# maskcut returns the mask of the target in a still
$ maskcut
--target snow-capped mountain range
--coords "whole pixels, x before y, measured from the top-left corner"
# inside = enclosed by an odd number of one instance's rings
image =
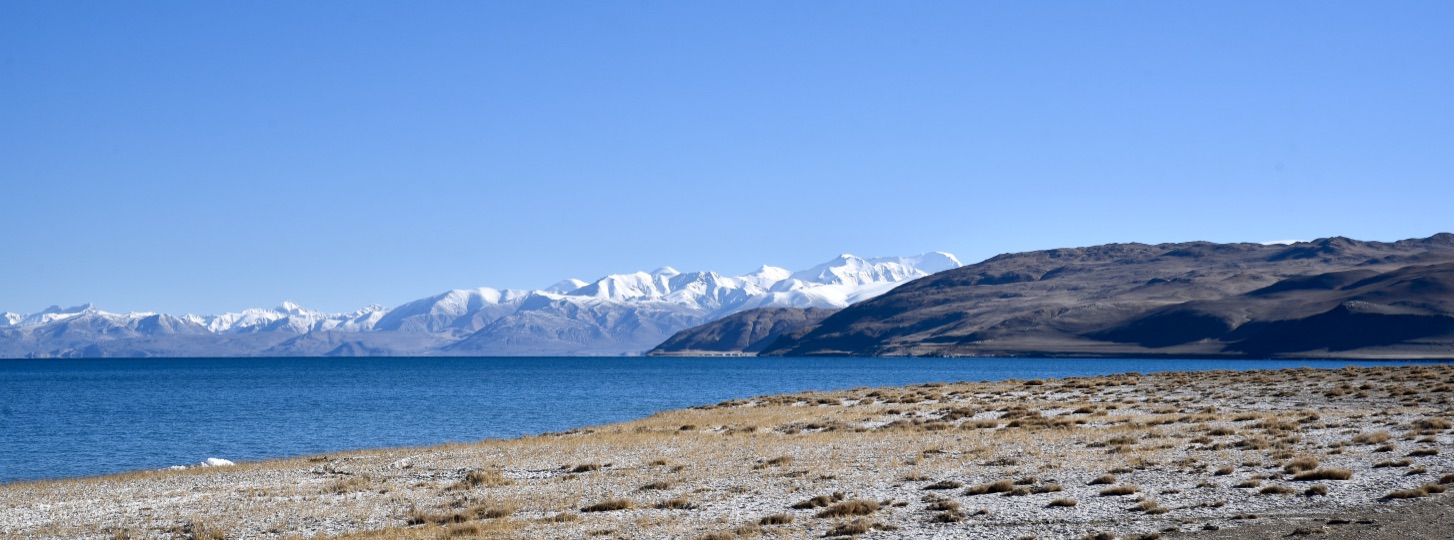
[[[592,282],[569,279],[543,289],[530,291],[485,288],[453,290],[391,308],[375,305],[350,313],[332,314],[306,309],[288,301],[273,309],[247,309],[239,313],[176,316],[156,313],[107,313],[89,304],[66,309],[55,307],[28,316],[7,312],[0,316],[0,357],[235,356],[398,356],[423,355],[515,356],[524,355],[626,355],[646,351],[676,332],[744,310],[770,306],[839,308],[877,296],[904,282],[962,265],[952,254],[933,252],[913,257],[862,258],[846,254],[799,273],[768,265],[742,276],[729,277],[712,272],[682,273],[668,266],[651,272],[610,275]]]

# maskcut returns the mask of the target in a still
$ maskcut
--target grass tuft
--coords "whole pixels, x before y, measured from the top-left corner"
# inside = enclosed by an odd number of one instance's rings
[[[1427,497],[1429,494],[1427,490],[1422,487],[1409,489],[1397,490],[1389,493],[1384,496],[1385,499],[1407,499]]]
[[[837,503],[818,513],[815,517],[822,518],[827,518],[870,515],[880,509],[880,505],[878,502],[866,500],[854,500]]]
[[[931,511],[958,511],[961,507],[958,502],[951,500],[943,500],[932,503],[926,508]]]
[[[657,503],[654,507],[658,509],[677,510],[689,510],[696,509],[697,506],[684,497],[678,497]]]
[[[1114,484],[1119,480],[1115,475],[1107,474],[1096,478],[1087,483],[1090,485],[1109,485]]]
[[[1284,472],[1291,473],[1298,473],[1317,469],[1320,463],[1316,457],[1303,455],[1295,458],[1283,466]]]
[[[1296,493],[1295,489],[1286,486],[1276,485],[1265,487],[1259,491],[1259,494],[1268,495],[1280,495]]]
[[[626,510],[631,508],[635,505],[630,499],[611,499],[587,506],[581,509],[582,512],[602,512]]]
[[[786,514],[774,514],[761,518],[758,522],[759,525],[767,526],[768,525],[784,525],[791,524],[794,520],[793,516]]]
[[[1392,435],[1386,431],[1377,431],[1375,432],[1358,434],[1352,438],[1352,442],[1356,444],[1378,444],[1383,443],[1391,439]]]
[[[1104,489],[1099,492],[1099,496],[1105,497],[1108,496],[1121,496],[1135,494],[1139,489],[1133,485],[1121,485]]]
[[[949,510],[947,511],[939,512],[931,517],[929,521],[933,523],[955,523],[963,521],[966,515],[962,512],[957,510]]]
[[[864,519],[858,519],[852,522],[839,524],[828,531],[825,535],[826,537],[845,536],[851,536],[864,534],[876,528],[882,528],[882,525],[872,521]]]
[[[836,492],[831,495],[820,495],[791,505],[790,508],[797,509],[808,509],[826,507],[836,502],[844,500],[845,496],[842,492]]]
[[[966,489],[963,493],[965,495],[979,495],[995,493],[1003,493],[1012,491],[1016,488],[1011,480],[1001,480],[995,482],[979,484]]]
[[[210,522],[202,520],[193,520],[178,528],[174,528],[173,531],[181,534],[185,538],[192,540],[226,540],[226,531]]]
[[[371,482],[367,476],[348,476],[350,477],[340,478],[331,482],[325,486],[324,491],[330,493],[341,494],[359,491],[365,491],[370,488]]]
[[[1440,431],[1454,428],[1454,422],[1444,418],[1434,418],[1424,418],[1414,423],[1415,427],[1422,430],[1436,430]]]
[[[1293,480],[1298,481],[1337,480],[1347,480],[1351,479],[1353,474],[1351,470],[1347,469],[1328,468],[1302,472],[1294,475]]]

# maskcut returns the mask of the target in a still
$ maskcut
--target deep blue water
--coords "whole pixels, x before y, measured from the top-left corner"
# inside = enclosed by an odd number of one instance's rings
[[[239,461],[375,447],[420,445],[534,434],[642,417],[658,411],[765,394],[871,386],[1177,370],[1246,369],[1387,364],[1371,362],[1293,361],[1034,359],[721,358],[285,358],[249,359],[0,360],[0,481],[82,476],[196,463],[212,456]]]

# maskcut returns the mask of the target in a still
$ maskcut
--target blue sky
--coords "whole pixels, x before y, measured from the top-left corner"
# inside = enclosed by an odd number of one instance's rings
[[[1449,34],[1454,2],[35,2],[0,0],[0,282],[0,311],[27,312],[90,301],[109,311],[220,312],[292,301],[326,311],[349,311],[370,303],[393,305],[453,288],[485,286],[521,288],[663,266],[741,274],[763,263],[801,269],[840,254],[897,255],[944,249],[971,263],[999,253],[1112,242],[1255,241],[1343,236],[1388,241],[1454,230],[1454,41]]]

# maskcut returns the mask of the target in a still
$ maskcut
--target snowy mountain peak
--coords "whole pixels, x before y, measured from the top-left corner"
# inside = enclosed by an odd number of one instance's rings
[[[67,314],[71,315],[78,314],[88,311],[95,311],[96,309],[92,303],[87,303],[82,305],[68,308],[62,308],[57,305],[53,305],[42,311],[35,315]]]
[[[589,283],[582,280],[572,278],[561,281],[542,290],[545,292],[557,294],[566,294],[585,286]]]
[[[843,254],[832,260],[803,271],[792,274],[791,278],[799,281],[824,285],[837,284],[858,284],[871,281],[878,281],[881,272],[867,261],[849,254]]]
[[[349,320],[357,320],[363,318],[379,318],[390,311],[387,307],[377,304],[372,304],[353,312],[341,315],[342,318]]]
[[[22,317],[16,326],[37,326],[73,318],[79,315],[97,313],[98,311],[93,304],[89,303],[64,309],[55,304],[40,312]]]
[[[829,285],[853,288],[886,283],[898,283],[960,266],[959,261],[951,255],[939,252],[933,252],[913,257],[891,257],[867,259],[844,253],[835,259],[806,270],[794,273],[788,278],[773,285],[772,290],[776,292],[785,292],[809,287]]]
[[[599,300],[628,301],[659,298],[669,291],[661,291],[661,286],[666,281],[665,276],[658,276],[641,272],[629,274],[609,275],[569,293],[569,296],[594,298]],[[662,283],[658,283],[658,277],[663,278]]]
[[[151,313],[110,314],[98,310],[91,304],[66,308],[55,306],[31,315],[4,313],[0,320],[6,334],[20,337],[11,344],[0,340],[0,355],[29,354],[52,357],[79,354],[124,355],[186,355],[183,351],[242,356],[261,355],[387,354],[408,355],[453,354],[628,354],[647,350],[677,331],[741,311],[770,306],[839,308],[882,294],[911,279],[961,266],[952,254],[933,252],[911,257],[862,258],[848,253],[801,272],[766,265],[741,276],[725,276],[711,271],[682,272],[668,265],[653,271],[609,275],[590,282],[570,278],[542,290],[456,289],[389,308],[374,304],[350,313],[332,314],[308,309],[288,300],[271,309],[251,309],[217,315],[168,316]],[[223,336],[216,342],[160,339],[164,336],[210,336]]]
[[[785,268],[763,265],[758,270],[740,277],[746,282],[751,283],[765,289],[770,287],[774,283],[787,279],[792,275],[791,271]]]
[[[868,261],[875,264],[894,263],[914,268],[929,274],[960,267],[964,265],[952,254],[936,251],[910,257],[888,257],[871,259]]]

